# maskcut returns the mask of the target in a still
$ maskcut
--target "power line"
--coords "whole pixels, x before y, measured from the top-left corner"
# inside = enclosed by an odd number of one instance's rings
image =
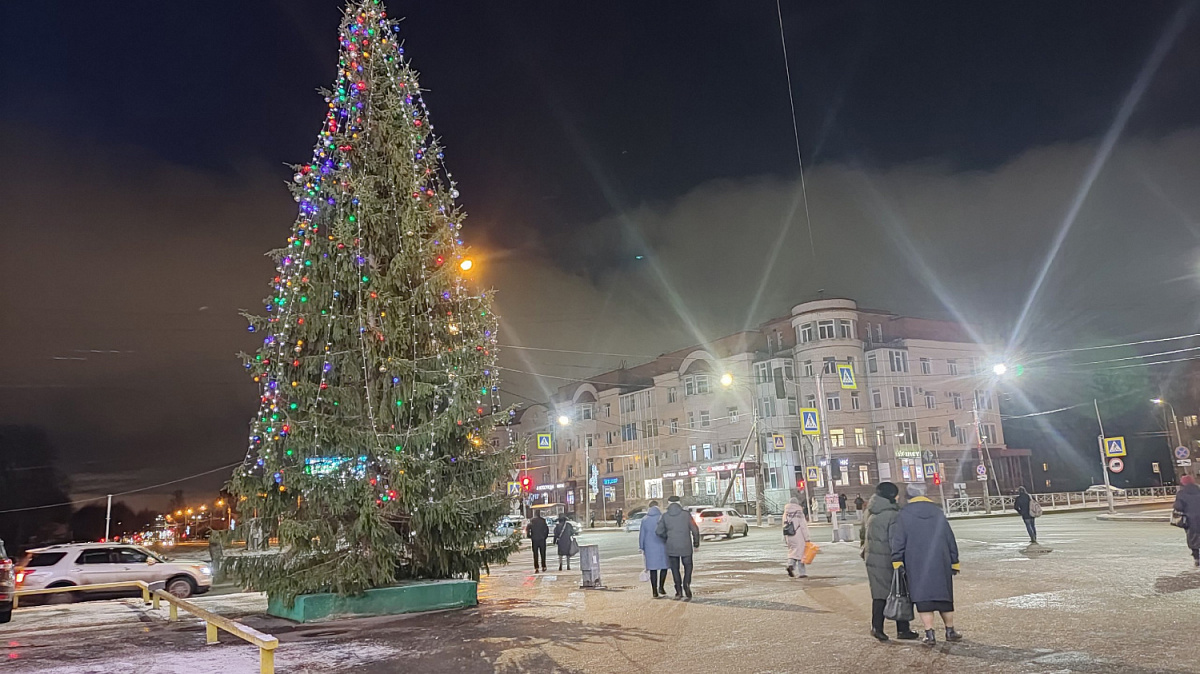
[[[1035,353],[1030,355],[1050,355],[1111,348],[1116,348],[1180,340],[1200,337],[1200,333],[1194,333],[1192,334],[1163,338],[1142,340],[1116,344],[1103,345],[1065,349],[1041,352]]]
[[[114,496],[123,496],[146,491],[160,487],[187,481],[192,479],[235,467],[242,464],[244,460],[236,462],[182,478],[118,493],[111,494]],[[31,511],[51,508],[55,508],[97,501],[106,499],[108,495],[53,504],[4,510],[0,510],[0,514]]]
[[[788,61],[784,26],[780,4],[779,0],[776,0],[777,14],[779,25],[782,50],[791,111],[791,118],[794,135],[796,154],[800,173],[801,189],[811,254],[815,266],[817,259],[807,197],[802,156],[792,82],[790,75],[790,65]]]

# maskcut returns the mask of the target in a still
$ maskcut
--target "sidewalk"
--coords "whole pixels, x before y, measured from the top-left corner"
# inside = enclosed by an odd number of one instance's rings
[[[1171,507],[1166,509],[1146,511],[1138,513],[1120,513],[1110,514],[1106,513],[1097,515],[1096,519],[1104,521],[1147,522],[1154,522],[1169,523],[1172,511]]]

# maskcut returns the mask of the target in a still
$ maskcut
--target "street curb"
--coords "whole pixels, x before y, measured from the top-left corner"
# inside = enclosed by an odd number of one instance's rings
[[[1008,510],[1001,512],[973,514],[955,514],[946,516],[951,521],[973,519],[979,519],[1005,517],[1020,517],[1015,511]],[[1106,503],[1101,505],[1064,509],[1044,509],[1043,516],[1055,514],[1061,514],[1083,512],[1091,512],[1108,509]],[[1114,508],[1118,509],[1125,508],[1142,507],[1148,505],[1158,505],[1172,501],[1158,501],[1138,502],[1114,504]]]
[[[1105,521],[1124,522],[1145,522],[1170,523],[1170,516],[1152,516],[1124,515],[1118,514],[1110,515],[1106,513],[1095,516],[1097,520]]]

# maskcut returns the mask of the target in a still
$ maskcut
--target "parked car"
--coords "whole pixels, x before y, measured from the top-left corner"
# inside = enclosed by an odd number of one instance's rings
[[[641,523],[646,516],[647,512],[639,512],[630,515],[623,525],[624,531],[629,532],[640,531]]]
[[[525,519],[518,515],[508,515],[501,519],[496,528],[496,535],[503,537],[508,537],[515,531],[523,538],[525,529]]]
[[[723,535],[727,538],[732,538],[735,533],[740,533],[743,537],[748,535],[749,526],[747,521],[736,509],[722,508],[711,508],[701,511],[700,516],[699,528],[701,536],[716,536]]]
[[[1116,487],[1103,485],[1093,485],[1085,490],[1085,493],[1090,494],[1104,494],[1106,489],[1110,490],[1114,496],[1125,496],[1125,490]]]
[[[7,555],[3,542],[0,540],[0,624],[10,622],[12,613],[12,604],[16,586],[14,564],[11,558]]]
[[[199,562],[172,562],[140,546],[104,544],[63,544],[34,549],[27,552],[18,571],[19,587],[24,590],[66,587],[139,580],[146,582],[163,582],[165,590],[177,597],[184,598],[207,592],[212,586],[212,573],[210,565]],[[46,595],[49,603],[68,602],[81,598],[76,591]]]

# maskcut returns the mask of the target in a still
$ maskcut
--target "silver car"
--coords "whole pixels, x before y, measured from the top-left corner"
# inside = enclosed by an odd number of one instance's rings
[[[19,589],[24,590],[79,586],[139,580],[149,583],[163,582],[166,591],[180,599],[207,592],[212,587],[212,571],[208,564],[200,562],[171,562],[142,547],[130,545],[92,544],[63,544],[28,550],[18,570]],[[67,602],[80,598],[77,591],[46,595],[48,603]]]

